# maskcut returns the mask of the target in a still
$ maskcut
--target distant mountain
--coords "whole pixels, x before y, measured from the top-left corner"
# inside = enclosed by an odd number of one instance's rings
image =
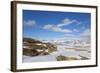
[[[51,40],[47,41],[49,40],[45,40],[42,42],[48,42],[52,43],[56,45],[65,45],[69,47],[69,46],[78,47],[76,46],[81,47],[89,47],[91,43],[91,37],[89,36],[79,36],[81,37],[77,37],[67,38],[68,37],[56,40]]]

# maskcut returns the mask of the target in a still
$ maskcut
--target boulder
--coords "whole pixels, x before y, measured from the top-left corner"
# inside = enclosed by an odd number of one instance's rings
[[[57,51],[57,46],[53,44],[49,43],[46,43],[48,50],[49,53],[51,53],[55,51]]]
[[[57,61],[66,61],[75,60],[79,60],[79,59],[75,57],[70,57],[61,55],[57,57],[56,56]]]
[[[23,48],[23,55],[28,56],[37,56],[39,54],[38,51],[37,51],[33,49]]]

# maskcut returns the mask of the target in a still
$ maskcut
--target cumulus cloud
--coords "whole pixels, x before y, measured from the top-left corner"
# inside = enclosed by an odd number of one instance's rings
[[[68,29],[64,29],[50,24],[48,24],[46,25],[42,28],[47,29],[57,32],[61,32],[68,33],[72,32],[72,31]]]
[[[82,23],[76,20],[71,20],[67,18],[66,17],[63,21],[62,19],[62,23],[57,25],[59,27],[61,27],[72,24],[73,23],[80,24]]]
[[[28,21],[24,21],[24,25],[28,26],[32,26],[36,25],[36,21],[34,20],[26,20]]]
[[[53,25],[49,24],[45,25],[43,28],[45,29],[49,29],[53,27]]]
[[[71,20],[67,18],[65,18],[65,20],[64,18],[60,24],[53,25],[55,24],[48,24],[43,27],[43,29],[48,29],[53,31],[58,32],[71,33],[72,31],[77,32],[79,31],[75,29],[73,30],[69,29],[65,29],[62,27],[69,25],[73,23],[78,24],[82,24],[76,20]]]

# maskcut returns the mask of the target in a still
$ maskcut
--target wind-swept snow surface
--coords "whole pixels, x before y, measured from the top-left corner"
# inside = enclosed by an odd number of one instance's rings
[[[91,46],[90,48],[90,43],[88,44],[86,44],[86,42],[82,42],[80,45],[80,43],[75,44],[77,45],[73,44],[75,45],[72,44],[75,43],[75,41],[69,44],[64,42],[63,43],[59,42],[61,43],[55,43],[55,44],[57,47],[57,51],[53,52],[48,55],[36,56],[31,57],[29,56],[23,56],[23,61],[24,63],[27,62],[25,63],[30,62],[40,62],[53,61],[57,61],[56,57],[57,58],[60,54],[61,55],[69,57],[74,57],[79,59],[80,60],[90,59],[91,55],[91,49],[90,51]],[[84,43],[83,45],[82,43]]]

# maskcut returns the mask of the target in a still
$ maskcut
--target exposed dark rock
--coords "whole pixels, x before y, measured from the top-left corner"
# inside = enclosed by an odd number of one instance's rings
[[[57,51],[57,46],[53,44],[49,43],[46,43],[46,44],[48,48],[48,52],[50,53],[56,51]]]
[[[61,55],[56,58],[58,62],[59,61],[63,61],[66,60],[66,57]]]
[[[58,62],[59,61],[65,61],[74,60],[78,60],[78,58],[74,57],[69,57],[61,55],[56,58]]]
[[[43,43],[40,41],[35,39],[29,38],[24,37],[23,40],[23,42],[34,43]]]
[[[48,55],[50,53],[46,52],[42,51],[41,53],[40,51],[38,55]]]
[[[89,59],[89,58],[79,55],[81,58],[81,60],[85,60]]]
[[[23,38],[23,55],[30,56],[34,56],[43,55],[47,55],[52,52],[57,51],[57,47],[54,45],[50,43],[45,43],[38,40],[37,40],[30,38]]]
[[[38,55],[38,51],[37,51],[33,49],[31,49],[23,48],[23,55],[30,56],[37,56]]]

